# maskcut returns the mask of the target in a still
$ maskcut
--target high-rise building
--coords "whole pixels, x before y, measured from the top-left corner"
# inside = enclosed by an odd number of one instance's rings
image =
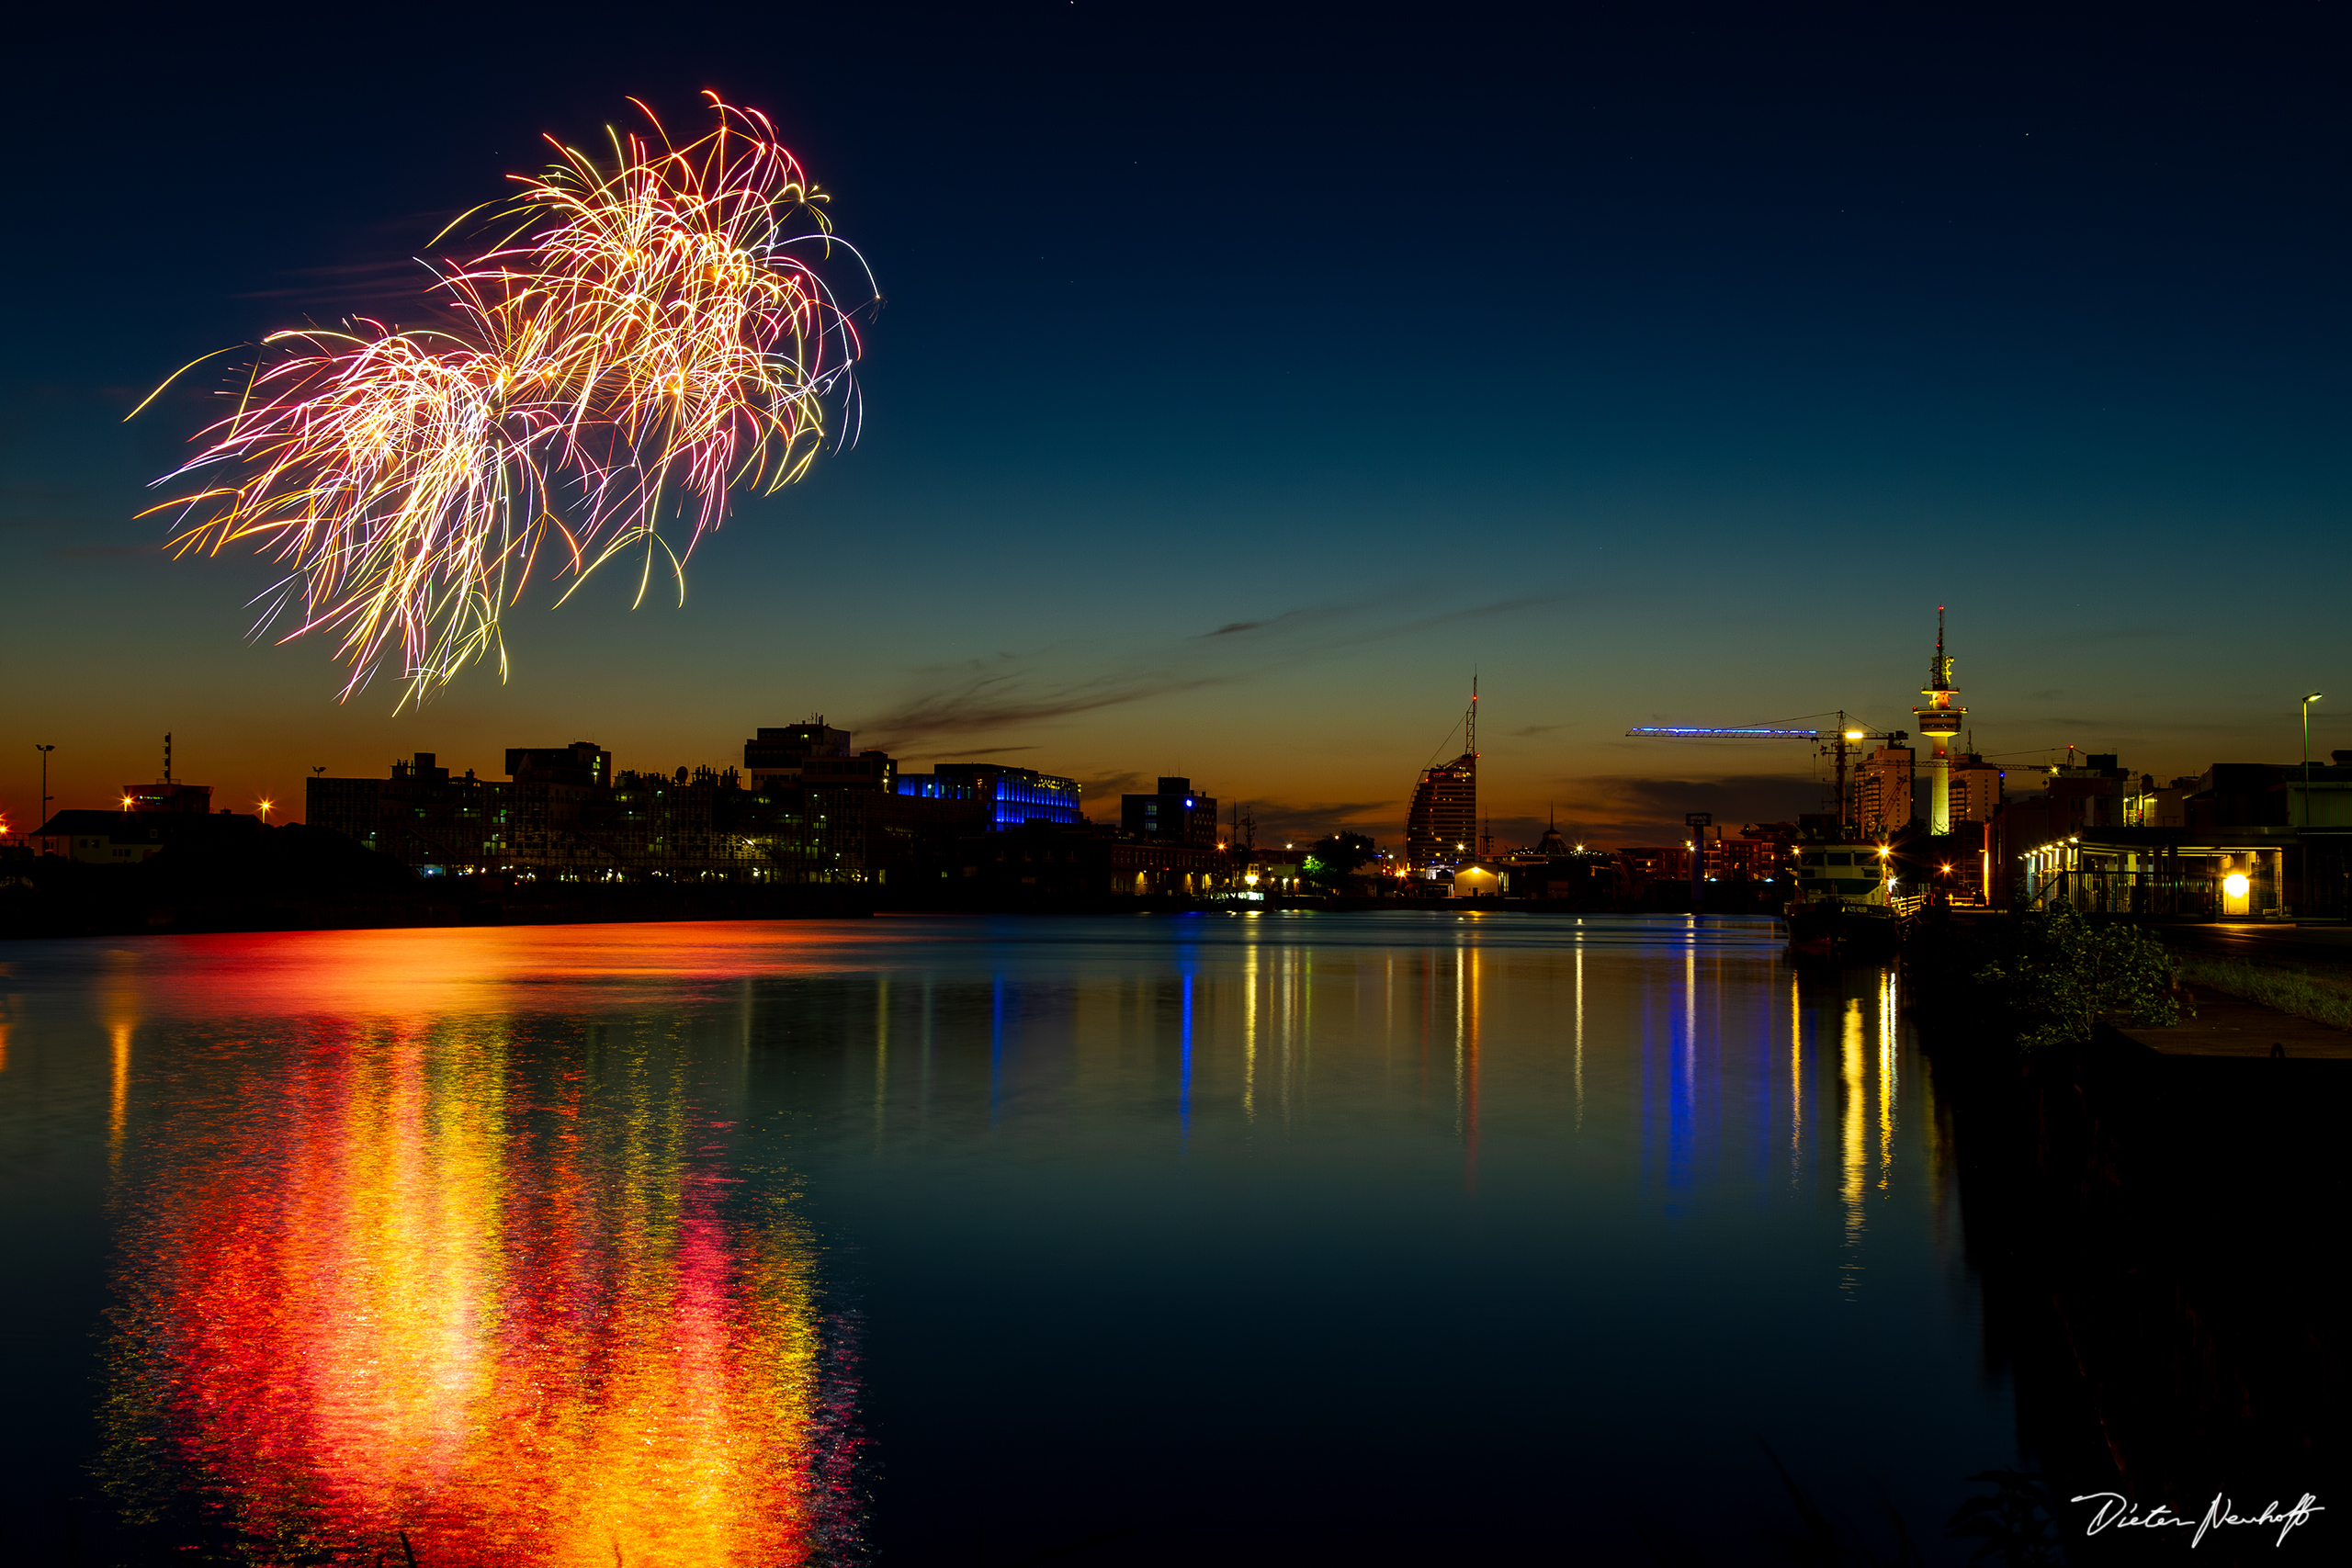
[[[1913,820],[1915,752],[1911,748],[1884,742],[1855,766],[1852,784],[1852,819],[1863,834],[1877,838],[1905,828]]]
[[[1464,751],[1452,761],[1423,770],[1416,785],[1407,821],[1406,861],[1414,871],[1456,863],[1478,853],[1476,726],[1478,700],[1476,677],[1464,725]]]
[[[1416,868],[1453,863],[1474,856],[1477,817],[1476,753],[1466,750],[1452,761],[1424,770],[1417,784],[1408,812],[1406,838],[1407,861]]]
[[[1950,817],[1953,824],[1990,822],[2001,805],[2004,771],[1973,752],[1954,752],[1951,756],[1950,773]]]

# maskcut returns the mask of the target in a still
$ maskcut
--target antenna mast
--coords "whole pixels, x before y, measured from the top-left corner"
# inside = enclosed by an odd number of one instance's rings
[[[1474,758],[1477,755],[1475,737],[1478,695],[1478,678],[1474,672],[1473,686],[1469,707],[1465,719],[1465,751]]]

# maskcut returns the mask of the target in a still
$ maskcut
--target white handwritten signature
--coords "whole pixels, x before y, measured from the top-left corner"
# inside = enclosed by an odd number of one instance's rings
[[[2076,1495],[2072,1502],[2096,1501],[2098,1505],[2085,1534],[2094,1535],[2108,1528],[2194,1527],[2197,1532],[2191,1542],[2192,1548],[2201,1542],[2209,1529],[2232,1526],[2278,1526],[2278,1544],[2282,1545],[2289,1532],[2325,1508],[2316,1505],[2312,1495],[2305,1493],[2292,1508],[2281,1512],[2276,1501],[2267,1504],[2259,1515],[2251,1517],[2237,1516],[2225,1495],[2218,1493],[2200,1519],[2175,1514],[2166,1504],[2143,1514],[2123,1494],[2105,1492]]]

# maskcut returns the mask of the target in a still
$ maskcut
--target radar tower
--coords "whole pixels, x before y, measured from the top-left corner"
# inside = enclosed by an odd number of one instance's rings
[[[1956,700],[1959,694],[1950,681],[1953,660],[1945,654],[1944,606],[1939,604],[1936,652],[1931,661],[1929,682],[1920,690],[1926,704],[1914,709],[1919,734],[1930,748],[1928,832],[1940,838],[1951,832],[1950,800],[1951,739],[1962,730],[1968,710]]]

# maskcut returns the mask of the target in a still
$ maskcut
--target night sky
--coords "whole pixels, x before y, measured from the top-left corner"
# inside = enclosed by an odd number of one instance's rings
[[[1480,677],[1484,799],[1500,840],[1531,839],[1547,811],[1600,843],[1647,842],[1695,807],[1736,824],[1818,808],[1817,769],[1800,746],[1634,742],[1634,723],[1781,721],[1836,709],[1906,728],[1943,603],[1977,749],[2024,767],[2073,742],[2161,776],[2298,755],[2297,697],[2317,689],[2313,747],[2352,746],[2352,649],[2346,640],[2346,37],[2342,6],[1429,8],[1424,11],[1048,4],[949,7],[379,8],[156,12],[62,6],[17,38],[3,395],[0,806],[28,819],[43,741],[62,806],[96,806],[158,770],[160,736],[223,807],[293,799],[311,767],[371,776],[411,750],[496,774],[503,747],[596,739],[627,769],[734,762],[752,728],[820,713],[908,760],[996,759],[1080,777],[1092,803],[1164,772],[1256,805],[1261,840],[1351,824],[1396,839],[1410,788]],[[311,318],[415,312],[416,256],[445,220],[543,163],[541,132],[590,142],[639,96],[694,133],[704,87],[771,113],[877,272],[888,303],[868,332],[864,439],[777,497],[746,501],[693,559],[684,611],[613,573],[559,610],[542,591],[507,619],[512,679],[478,665],[422,710],[394,715],[391,681],[343,704],[329,645],[245,640],[263,561],[170,561],[144,485],[176,464],[222,379],[200,371],[129,425],[123,414],[185,360]]]

